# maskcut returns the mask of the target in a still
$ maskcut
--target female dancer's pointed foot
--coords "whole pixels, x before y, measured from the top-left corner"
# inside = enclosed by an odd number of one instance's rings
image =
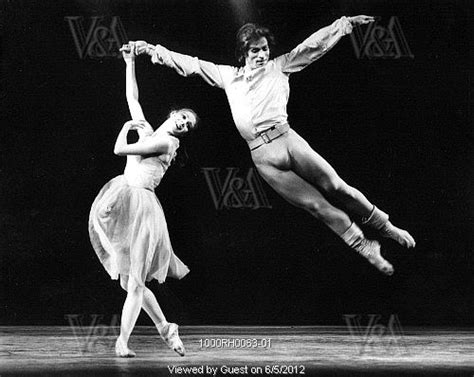
[[[178,331],[178,325],[174,323],[168,323],[161,329],[160,334],[161,338],[164,340],[168,347],[172,349],[181,356],[185,356],[185,349],[183,344],[179,336]]]
[[[404,247],[411,248],[415,247],[416,243],[413,237],[406,231],[395,226],[388,220],[380,230],[381,235],[386,238],[390,238],[394,240]]]
[[[136,353],[128,348],[127,344],[119,337],[116,342],[115,347],[115,352],[118,357],[129,358],[135,357]]]
[[[363,256],[373,265],[380,271],[386,275],[389,276],[393,275],[394,269],[392,265],[386,260],[382,256],[380,250],[380,242],[373,240],[364,239],[356,246],[356,250]]]

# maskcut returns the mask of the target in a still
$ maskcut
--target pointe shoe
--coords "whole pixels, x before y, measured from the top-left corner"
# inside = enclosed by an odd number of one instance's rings
[[[126,344],[119,338],[118,338],[115,345],[115,350],[116,356],[124,358],[132,358],[136,356],[136,353],[128,348]]]
[[[382,256],[380,252],[380,242],[373,240],[364,239],[354,248],[380,271],[386,275],[389,276],[393,275],[394,269],[392,265],[386,260]]]
[[[172,349],[181,356],[185,356],[185,349],[183,344],[179,336],[178,331],[178,325],[174,323],[167,323],[160,332],[160,337],[164,340],[168,347]]]
[[[395,226],[388,220],[380,230],[380,234],[382,237],[389,238],[393,239],[401,245],[408,248],[412,248],[416,246],[416,243],[413,237],[406,231]]]

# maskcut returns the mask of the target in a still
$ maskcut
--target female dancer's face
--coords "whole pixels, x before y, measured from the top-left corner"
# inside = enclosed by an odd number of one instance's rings
[[[193,129],[196,123],[196,119],[193,113],[185,110],[180,110],[178,111],[173,111],[170,115],[170,120],[173,122],[172,129],[173,134],[178,136],[179,135],[184,134]]]
[[[263,37],[258,40],[250,43],[246,58],[246,65],[251,69],[259,68],[265,66],[269,59],[270,52],[267,39]]]

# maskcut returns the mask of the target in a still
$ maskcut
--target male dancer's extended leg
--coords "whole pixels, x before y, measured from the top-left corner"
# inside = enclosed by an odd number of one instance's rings
[[[345,181],[341,179],[333,167],[320,155],[312,149],[306,141],[293,131],[290,136],[291,140],[290,147],[290,154],[292,158],[292,165],[296,173],[306,180],[322,190],[327,197],[335,200],[346,209],[360,218],[362,223],[372,227],[378,230],[382,236],[393,239],[397,242],[406,247],[415,247],[415,242],[412,236],[406,231],[396,227],[388,220],[388,215],[376,208],[360,191],[353,187],[348,185]]]
[[[330,204],[318,190],[291,170],[281,170],[269,164],[255,164],[262,178],[285,199],[292,204],[307,211],[315,217],[324,223],[337,234],[352,248],[368,259],[374,266],[387,275],[393,274],[393,267],[380,255],[380,244],[376,241],[367,240],[360,229],[351,220],[347,214],[341,210]]]

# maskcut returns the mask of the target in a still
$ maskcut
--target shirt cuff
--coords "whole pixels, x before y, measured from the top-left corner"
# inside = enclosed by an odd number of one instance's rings
[[[147,52],[145,53],[151,56],[154,53],[155,45],[147,43],[147,46],[145,51]]]
[[[160,58],[158,54],[158,51],[161,46],[159,45],[148,45],[147,48],[147,53],[151,56],[151,60],[153,64],[161,63]]]

